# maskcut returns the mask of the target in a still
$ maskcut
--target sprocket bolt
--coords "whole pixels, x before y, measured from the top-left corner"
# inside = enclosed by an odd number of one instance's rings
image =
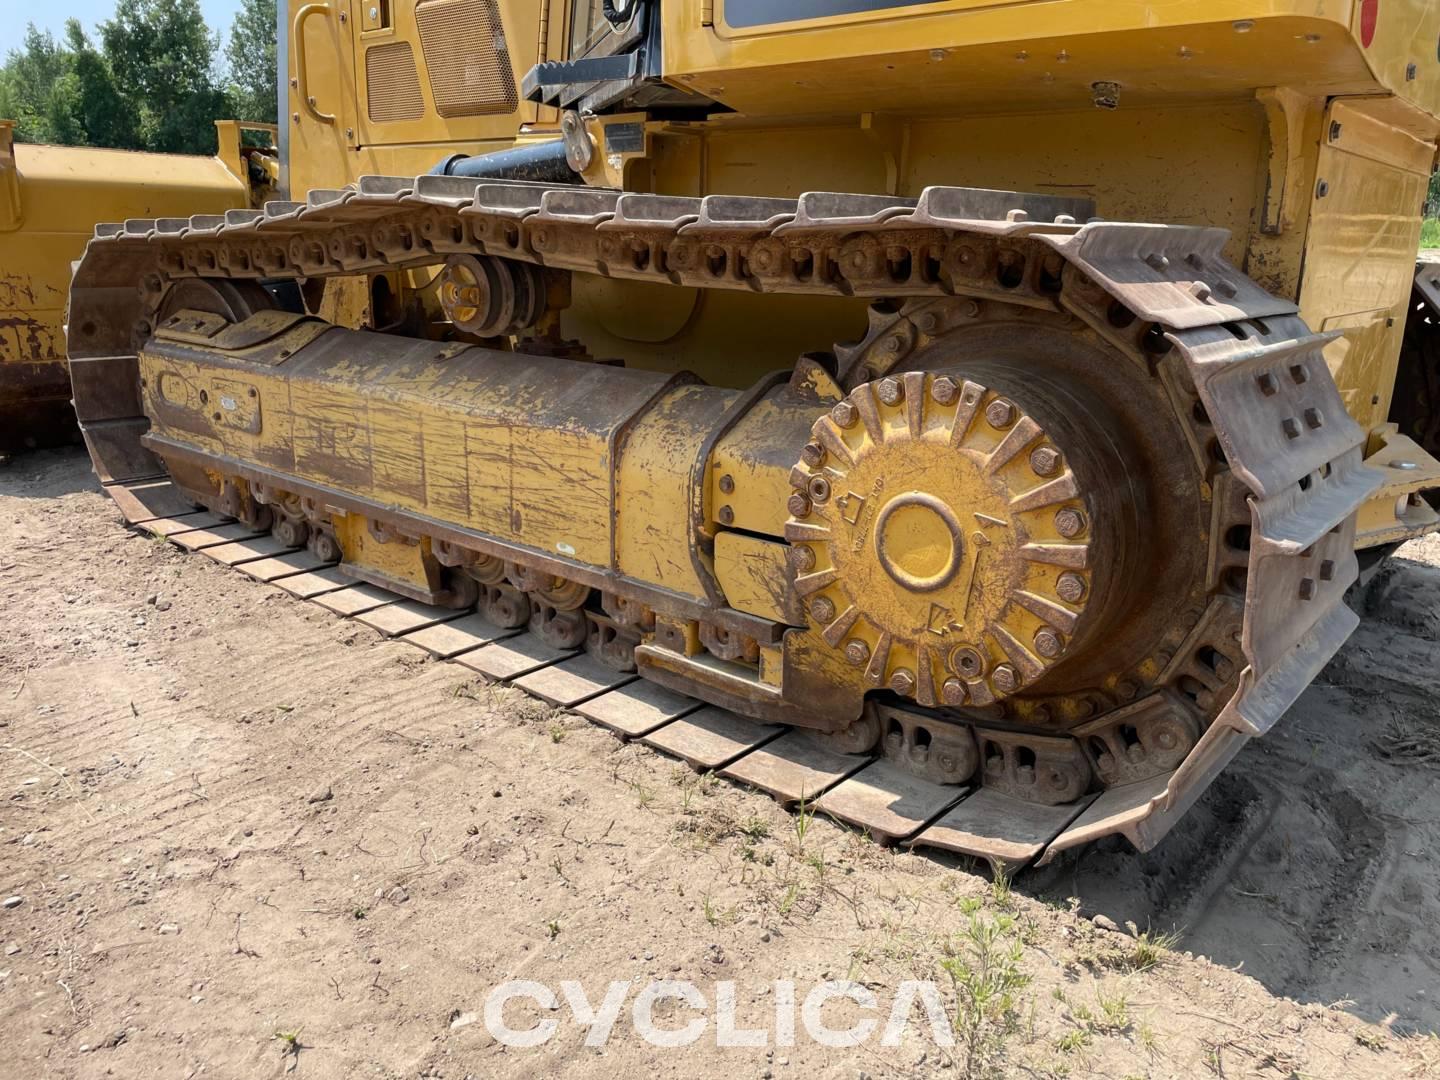
[[[964,703],[966,695],[965,684],[959,679],[951,677],[942,684],[941,693],[942,701],[947,705],[958,706]]]
[[[826,451],[819,443],[811,442],[802,447],[801,458],[803,463],[813,468],[818,467],[823,463],[826,457]]]
[[[841,401],[832,407],[830,414],[832,420],[841,428],[848,429],[855,424],[858,418],[858,412],[855,406],[848,401]]]
[[[998,398],[986,406],[985,415],[988,424],[997,429],[1003,429],[1012,425],[1015,420],[1016,410],[1013,404],[1004,398]]]
[[[954,403],[959,395],[959,388],[955,381],[947,376],[939,376],[934,379],[930,387],[931,396],[938,405],[948,406]]]
[[[828,625],[835,617],[835,605],[828,597],[820,596],[810,602],[810,614],[819,623]]]
[[[807,517],[811,512],[811,501],[806,495],[797,492],[788,497],[787,504],[787,509],[791,516],[797,518]]]
[[[807,572],[813,569],[816,563],[816,556],[814,550],[806,545],[798,545],[790,549],[790,557],[793,567],[800,572]]]
[[[808,482],[807,489],[810,499],[815,503],[823,503],[828,500],[830,493],[830,483],[823,475],[814,475]]]
[[[1029,459],[1032,470],[1039,476],[1050,476],[1057,470],[1060,457],[1058,451],[1048,446],[1041,446],[1032,451]]]
[[[887,406],[895,406],[901,403],[904,398],[903,384],[898,380],[886,377],[879,382],[876,387],[876,394],[880,401]]]
[[[1063,644],[1060,638],[1054,631],[1047,628],[1042,628],[1035,633],[1034,640],[1035,647],[1040,656],[1049,659],[1059,656],[1063,648]]]
[[[1055,527],[1061,536],[1067,538],[1073,538],[1081,532],[1085,524],[1084,516],[1076,510],[1068,508],[1064,508],[1056,512],[1054,519]]]
[[[892,674],[888,684],[890,689],[897,694],[908,697],[913,695],[916,683],[915,675],[907,669],[899,668]]]
[[[1010,693],[1017,689],[1019,685],[1019,678],[1014,668],[1008,664],[1001,664],[996,667],[991,675],[992,684],[999,692]]]
[[[870,653],[869,647],[864,641],[857,639],[852,639],[845,646],[844,654],[846,659],[851,665],[859,667],[867,663]]]
[[[1056,590],[1058,596],[1068,603],[1075,603],[1082,599],[1085,594],[1086,588],[1084,579],[1077,574],[1069,573],[1064,573],[1057,579]]]
[[[974,678],[983,673],[985,666],[983,655],[976,649],[969,646],[957,646],[949,655],[949,666],[955,673],[965,678]]]

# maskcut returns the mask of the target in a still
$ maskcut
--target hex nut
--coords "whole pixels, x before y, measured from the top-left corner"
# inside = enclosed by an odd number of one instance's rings
[[[1034,635],[1034,642],[1037,653],[1043,658],[1052,659],[1058,657],[1063,650],[1063,643],[1059,635],[1049,628],[1042,628]]]
[[[1083,514],[1071,508],[1063,508],[1055,513],[1054,522],[1058,533],[1064,538],[1072,538],[1078,535],[1083,529],[1085,525],[1085,519]]]
[[[985,413],[986,420],[993,428],[1000,429],[1007,428],[1015,422],[1016,410],[1013,404],[1004,398],[997,398],[986,406]]]
[[[1052,447],[1046,446],[1040,446],[1031,452],[1029,459],[1032,470],[1039,476],[1050,476],[1057,470],[1060,458],[1059,452]]]
[[[1086,586],[1084,579],[1076,573],[1064,573],[1059,576],[1056,583],[1056,591],[1058,596],[1068,603],[1075,603],[1082,599],[1085,594]]]

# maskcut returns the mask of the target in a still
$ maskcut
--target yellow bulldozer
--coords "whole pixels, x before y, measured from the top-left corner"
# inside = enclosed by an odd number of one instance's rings
[[[688,760],[866,827],[878,838],[1023,863],[1117,832],[1144,850],[1157,842],[1244,744],[1275,724],[1357,624],[1342,598],[1362,566],[1438,524],[1427,490],[1440,486],[1436,284],[1416,271],[1417,236],[1440,125],[1440,7],[1426,0],[1188,0],[1157,6],[1094,0],[354,0],[280,4],[281,202],[189,218],[140,217],[98,227],[73,280],[67,329],[74,400],[97,473],[131,522],[272,578],[339,611],[391,610],[378,625],[503,678]]]
[[[217,121],[218,155],[207,157],[14,143],[14,122],[0,119],[0,455],[41,446],[63,445],[78,440],[64,349],[64,313],[73,262],[81,256],[96,222],[129,217],[223,213],[262,201],[271,181],[270,155],[242,146],[242,129],[273,132],[270,126]]]

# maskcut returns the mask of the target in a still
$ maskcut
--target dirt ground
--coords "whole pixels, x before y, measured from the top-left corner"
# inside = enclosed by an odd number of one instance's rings
[[[0,471],[0,1073],[7,1077],[304,1077],[633,1076],[1412,1077],[1440,1073],[1440,544],[1435,538],[1408,546],[1356,601],[1368,617],[1359,633],[1269,737],[1245,750],[1218,783],[1155,853],[1104,843],[1022,877],[1008,890],[959,860],[894,852],[823,820],[800,816],[167,544],[127,532],[78,451],[22,456]],[[724,983],[733,982],[739,1026],[764,1029],[766,1046],[721,1046],[712,1027],[687,1047],[645,1042],[628,1009],[602,1047],[584,1046],[586,1032],[562,1002],[554,1011],[521,1001],[506,1014],[517,1029],[558,1018],[555,1036],[531,1049],[502,1045],[482,1017],[491,989],[510,979],[580,982],[592,1002],[613,979],[693,981],[714,1008],[700,1013],[669,1001],[655,1011],[663,1027],[717,1014]],[[903,980],[934,980],[949,1011],[970,985],[993,990],[989,1023],[961,1019],[957,1046],[943,1047],[919,1009],[896,1046],[778,1045],[777,980],[793,980],[800,997],[821,980],[854,980],[876,994],[882,1019]],[[831,1002],[823,1014],[833,1028],[868,1014],[854,1002]]]

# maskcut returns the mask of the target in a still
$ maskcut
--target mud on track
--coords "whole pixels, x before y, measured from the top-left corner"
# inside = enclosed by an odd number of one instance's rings
[[[569,1024],[538,1050],[505,1049],[469,1016],[505,978],[578,979],[599,995],[610,979],[735,980],[742,1025],[769,1026],[773,980],[860,979],[886,1001],[902,978],[936,979],[951,994],[939,962],[968,923],[960,901],[978,899],[983,917],[1012,914],[1026,986],[1017,1029],[1001,1041],[1000,1073],[1047,1076],[1423,1076],[1440,1043],[1411,1033],[1439,1029],[1440,907],[1440,542],[1414,543],[1356,599],[1368,617],[1360,632],[1268,738],[1251,746],[1159,850],[1139,858],[1120,845],[1088,848],[1018,882],[1008,897],[959,861],[891,852],[820,819],[799,839],[792,817],[761,796],[699,779],[676,763],[556,711],[209,562],[124,530],[77,452],[19,457],[0,476],[0,894],[22,898],[0,912],[0,1022],[8,1076],[435,1076],[545,1075],[958,1076],[961,1064],[913,1025],[899,1047],[718,1049],[711,1035],[682,1050],[657,1051],[622,1021],[603,1050],[582,1047],[584,1029]],[[1094,917],[1183,932],[1177,952],[1137,973],[1135,939],[1097,926]],[[299,1031],[297,1055],[275,1033]]]

